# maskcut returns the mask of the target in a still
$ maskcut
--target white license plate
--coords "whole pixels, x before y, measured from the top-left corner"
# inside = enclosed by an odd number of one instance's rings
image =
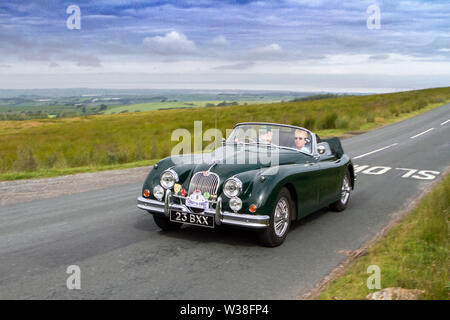
[[[174,222],[184,223],[188,224],[201,226],[206,227],[214,228],[214,216],[208,216],[204,215],[185,212],[171,211],[170,216],[170,220]]]

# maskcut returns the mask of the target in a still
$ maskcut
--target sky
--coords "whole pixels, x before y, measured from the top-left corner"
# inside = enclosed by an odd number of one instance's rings
[[[448,1],[430,0],[387,1],[287,0],[274,1],[260,0],[181,0],[177,1],[143,0],[1,1],[0,6],[0,89],[63,88],[121,88],[258,90],[384,92],[450,85],[450,5]],[[74,5],[80,8],[80,28],[68,28],[67,21],[73,23],[73,11],[67,9]],[[379,20],[374,20],[374,4],[379,10]]]

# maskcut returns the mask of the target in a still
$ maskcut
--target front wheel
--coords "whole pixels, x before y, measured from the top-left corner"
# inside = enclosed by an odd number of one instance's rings
[[[341,196],[339,200],[333,203],[330,207],[332,210],[337,211],[344,211],[349,201],[351,189],[350,175],[348,170],[346,173],[343,179],[341,189]]]
[[[269,226],[265,230],[259,234],[259,241],[261,245],[269,247],[275,247],[281,245],[285,240],[290,227],[291,221],[291,216],[294,207],[292,201],[289,191],[284,187],[280,192],[277,198],[275,207],[270,218]]]
[[[181,228],[182,224],[180,223],[171,222],[168,218],[160,216],[154,215],[153,216],[154,220],[157,226],[159,227],[164,231],[168,231],[177,230]]]

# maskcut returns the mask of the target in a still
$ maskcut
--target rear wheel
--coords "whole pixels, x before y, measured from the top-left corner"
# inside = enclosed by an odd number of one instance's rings
[[[180,223],[171,222],[167,217],[160,216],[156,215],[153,215],[154,220],[157,226],[161,228],[164,231],[168,231],[177,230],[181,228],[182,224]]]
[[[346,171],[346,173],[343,179],[341,189],[341,195],[340,199],[331,205],[330,208],[335,211],[341,211],[345,210],[350,198],[351,187],[350,176],[349,171]]]
[[[285,188],[283,188],[278,195],[274,209],[270,218],[269,226],[265,230],[259,234],[259,241],[261,245],[269,247],[275,247],[281,245],[284,241],[290,228],[292,211],[294,207],[292,201],[289,191]]]

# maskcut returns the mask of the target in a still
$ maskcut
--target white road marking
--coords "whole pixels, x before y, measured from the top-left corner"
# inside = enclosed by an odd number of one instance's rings
[[[370,166],[368,165],[360,165],[354,164],[354,173],[359,173],[359,172],[364,170],[368,168]]]
[[[368,153],[363,154],[353,158],[354,159],[358,159],[371,154],[384,150],[393,146],[398,145],[398,143],[393,143],[395,144],[392,144],[388,146],[372,151]]]
[[[411,176],[417,172],[419,170],[417,169],[401,168],[396,168],[396,170],[409,171],[403,175],[402,174],[402,178],[407,178]]]
[[[403,175],[401,175],[401,178],[406,178],[420,180],[434,180],[440,173],[439,171],[429,170],[425,170],[405,168],[394,168],[397,170],[404,171]],[[383,175],[387,173],[392,171],[392,167],[382,166],[378,166],[360,165],[354,164],[354,172],[359,174],[370,175]]]
[[[413,175],[412,178],[424,180],[432,180],[436,178],[436,175],[439,175],[440,173],[439,171],[425,170],[420,170],[417,175]]]
[[[363,171],[362,173],[372,175],[381,175],[387,172],[393,168],[389,167],[379,166],[376,166],[372,167]]]
[[[449,119],[445,121],[440,124],[442,126],[449,122],[450,122],[450,119]]]
[[[413,139],[424,134],[433,130],[435,129],[433,128],[431,128],[425,131],[415,135],[409,138]]]

